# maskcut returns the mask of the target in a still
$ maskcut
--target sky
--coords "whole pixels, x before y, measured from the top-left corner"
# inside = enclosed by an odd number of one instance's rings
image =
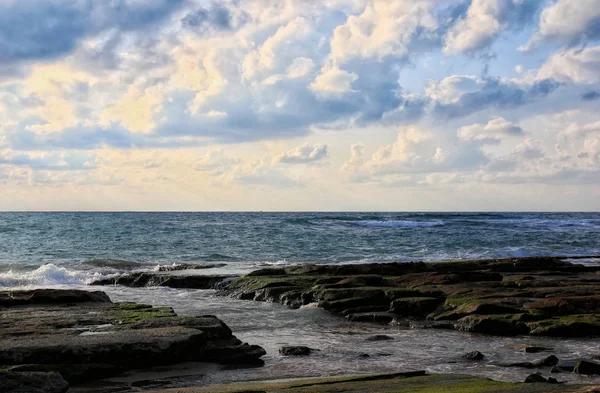
[[[151,0],[0,0],[0,210],[325,211],[600,211],[600,0]]]

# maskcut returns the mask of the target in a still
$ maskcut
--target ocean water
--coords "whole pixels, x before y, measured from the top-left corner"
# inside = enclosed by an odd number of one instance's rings
[[[225,321],[242,340],[263,346],[267,351],[265,367],[237,370],[218,368],[205,375],[196,375],[194,371],[182,371],[181,384],[203,384],[264,378],[281,378],[404,371],[422,369],[432,372],[468,373],[508,381],[522,381],[532,370],[498,367],[494,363],[535,360],[548,354],[525,354],[515,349],[515,343],[550,347],[561,360],[599,354],[600,339],[497,338],[443,330],[414,330],[367,324],[355,324],[316,308],[292,310],[278,304],[239,300],[218,296],[211,290],[186,290],[156,287],[130,288],[111,286],[90,288],[86,284],[95,279],[136,271],[155,270],[158,266],[188,263],[215,266],[211,268],[189,271],[184,274],[241,274],[266,266],[281,266],[308,263],[326,264],[398,261],[424,261],[542,255],[573,256],[600,256],[600,213],[0,213],[0,290],[39,287],[75,288],[107,291],[113,301],[134,301],[148,304],[172,306],[179,315],[215,314]],[[307,345],[318,350],[310,357],[290,359],[279,355],[278,348],[283,345]],[[484,362],[466,363],[459,356],[474,349],[487,354]],[[559,380],[581,383],[599,383],[600,379],[560,373]],[[394,341],[372,342],[366,338],[374,333],[393,336]],[[600,263],[598,258],[579,262]]]
[[[600,254],[600,213],[0,213],[0,286],[68,284],[84,283],[94,278],[127,270],[153,269],[157,266],[186,263],[207,264],[218,263],[223,265],[218,272],[242,273],[264,266],[309,263],[349,263],[366,262],[464,259],[543,255],[580,256]]]

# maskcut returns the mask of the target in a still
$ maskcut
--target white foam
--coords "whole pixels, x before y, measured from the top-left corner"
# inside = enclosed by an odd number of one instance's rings
[[[99,273],[72,271],[62,267],[52,264],[45,264],[32,271],[17,271],[11,270],[4,273],[0,273],[0,287],[32,287],[43,286],[66,285],[81,285],[88,284],[92,281],[106,277]]]

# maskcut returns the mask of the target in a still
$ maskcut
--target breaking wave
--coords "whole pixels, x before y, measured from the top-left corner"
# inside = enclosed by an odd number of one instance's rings
[[[18,271],[10,270],[4,273],[0,273],[0,287],[30,287],[45,286],[68,285],[86,285],[94,280],[107,277],[99,273],[95,273],[74,271],[52,264],[45,264],[32,271]]]

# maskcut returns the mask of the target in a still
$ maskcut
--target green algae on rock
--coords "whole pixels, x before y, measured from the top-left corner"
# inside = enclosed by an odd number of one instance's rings
[[[262,347],[242,343],[223,322],[214,316],[196,316],[178,317],[171,307],[156,307],[134,303],[114,303],[102,292],[48,289],[42,290],[0,292],[0,367],[10,373],[45,373],[58,372],[70,383],[77,383],[96,378],[111,376],[128,369],[179,363],[189,361],[213,362],[224,364],[262,364],[260,357],[266,353]]]
[[[400,263],[348,265],[305,265],[273,269],[262,269],[230,281],[221,292],[238,299],[277,302],[294,308],[313,303],[324,309],[345,316],[349,321],[403,324],[401,320],[407,320],[406,325],[419,325],[414,321],[436,321],[428,327],[448,328],[449,324],[456,330],[483,334],[512,336],[523,335],[566,337],[600,336],[600,270],[600,266],[586,266],[564,261],[559,257],[528,257],[519,258],[427,263]]]

